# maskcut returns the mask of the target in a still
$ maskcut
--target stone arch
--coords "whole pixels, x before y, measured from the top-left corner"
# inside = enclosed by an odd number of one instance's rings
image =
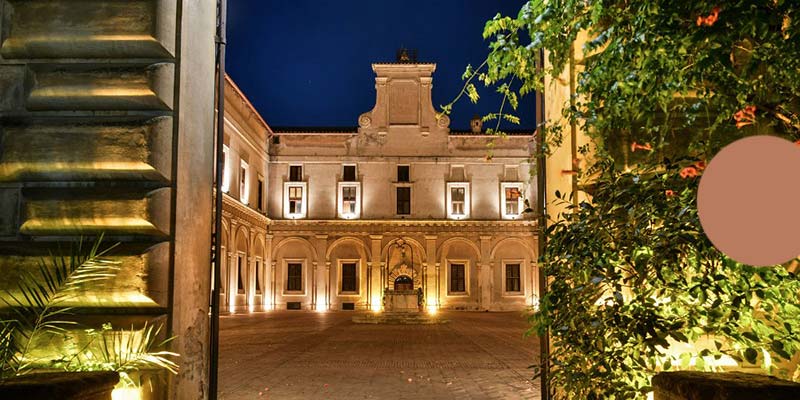
[[[505,245],[509,243],[516,243],[522,245],[527,252],[533,262],[536,262],[537,259],[535,250],[531,246],[528,242],[517,237],[508,237],[499,241],[492,249],[490,254],[490,258],[494,260],[498,249]]]
[[[222,221],[221,246],[227,249],[229,248],[228,245],[228,238],[230,234],[230,229],[229,225],[226,221],[224,218]]]
[[[420,242],[415,239],[405,236],[399,237],[397,238],[401,238],[412,246],[416,250],[420,253],[420,259],[423,263],[427,262],[427,255],[424,246]],[[385,261],[387,254],[388,249],[391,243],[393,243],[394,239],[383,246],[381,252],[381,261]]]
[[[309,250],[312,255],[313,259],[309,261],[317,261],[317,253],[314,247],[307,239],[300,237],[287,237],[279,242],[275,247],[272,254],[278,254],[279,251],[286,245],[293,242],[297,242],[305,246]]]
[[[342,237],[336,240],[329,245],[325,255],[325,259],[329,261],[330,257],[333,252],[337,247],[346,243],[354,243],[365,261],[371,260],[371,253],[368,247],[364,244],[363,240],[350,236],[345,236],[347,237]]]
[[[264,244],[264,238],[263,234],[259,233],[255,237],[253,243],[253,252],[252,252],[255,257],[261,257],[262,259],[265,257]]]
[[[478,246],[472,241],[464,237],[453,237],[444,241],[439,247],[437,251],[437,259],[443,259],[446,254],[447,250],[455,243],[464,243],[467,245],[475,252],[476,260],[481,260],[481,252]]]
[[[235,242],[235,251],[240,252],[247,254],[250,248],[249,241],[249,232],[244,226],[240,226],[236,233]]]

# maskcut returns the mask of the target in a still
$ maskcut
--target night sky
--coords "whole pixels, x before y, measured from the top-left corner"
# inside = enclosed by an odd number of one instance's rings
[[[417,49],[419,61],[437,63],[433,78],[433,104],[437,107],[450,101],[457,95],[463,84],[461,77],[467,64],[480,65],[488,52],[488,41],[483,40],[482,31],[486,21],[499,12],[505,15],[516,15],[524,0],[290,0],[229,0],[227,63],[227,72],[244,92],[267,122],[274,127],[355,127],[360,114],[371,110],[375,101],[373,62],[394,62],[397,48]],[[478,87],[482,98],[476,106],[465,97],[454,107],[451,117],[451,129],[466,130],[473,115],[497,111],[501,98],[493,88]],[[517,115],[522,117],[521,125],[506,125],[505,129],[531,129],[535,126],[533,94],[522,99]]]

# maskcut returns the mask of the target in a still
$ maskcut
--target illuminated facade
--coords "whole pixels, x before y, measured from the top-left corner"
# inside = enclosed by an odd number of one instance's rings
[[[267,142],[271,133],[270,129],[234,82],[226,75],[225,96],[225,123],[223,152],[225,159],[225,166],[222,185],[223,197],[223,225],[221,247],[224,262],[221,266],[221,305],[225,308],[253,308],[265,302],[264,276],[268,257],[265,246],[269,221],[266,215],[267,171]]]
[[[499,138],[483,134],[477,120],[470,132],[450,132],[447,116],[438,117],[431,101],[432,76],[436,64],[399,63],[373,64],[377,93],[375,107],[358,118],[358,128],[329,130],[276,129],[269,144],[268,183],[268,213],[270,220],[266,241],[265,296],[259,306],[278,309],[295,308],[318,310],[363,309],[381,310],[385,290],[420,290],[426,308],[509,310],[521,309],[537,302],[536,226],[528,206],[535,203],[535,183],[529,162],[534,143],[531,132]],[[402,240],[407,252],[398,251],[397,241]],[[494,142],[489,156],[488,143]]]

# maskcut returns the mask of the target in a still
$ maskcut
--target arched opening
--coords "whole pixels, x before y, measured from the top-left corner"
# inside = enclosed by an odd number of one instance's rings
[[[412,278],[406,275],[401,275],[396,278],[394,282],[394,291],[402,291],[413,290],[413,282]]]

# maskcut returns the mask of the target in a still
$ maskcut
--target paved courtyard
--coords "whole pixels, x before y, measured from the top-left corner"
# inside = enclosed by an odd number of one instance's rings
[[[222,317],[220,353],[220,397],[225,400],[248,399],[539,399],[539,384],[530,380],[534,372],[527,367],[536,361],[538,353],[538,339],[522,337],[527,325],[522,313],[447,312],[442,315],[452,323],[440,325],[366,325],[350,322],[354,312],[341,311],[322,313],[303,311],[276,311],[267,313],[240,314]]]

